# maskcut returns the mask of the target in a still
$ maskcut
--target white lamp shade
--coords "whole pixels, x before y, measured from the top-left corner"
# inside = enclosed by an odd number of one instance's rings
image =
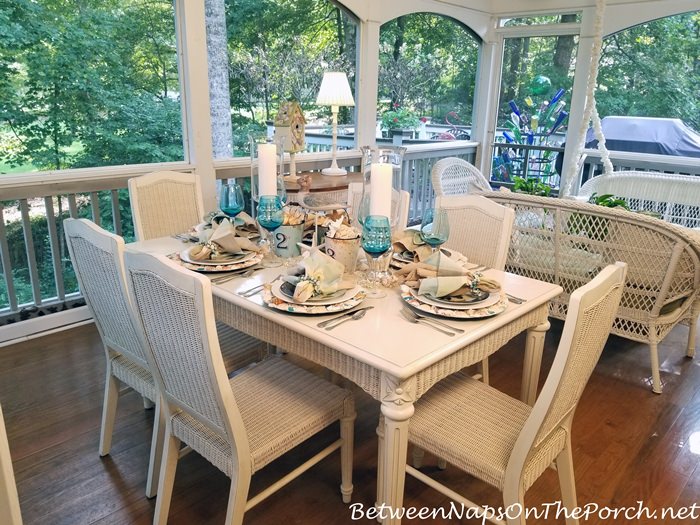
[[[343,72],[325,72],[322,81],[320,89],[317,97],[316,104],[320,105],[341,106],[355,106],[354,100],[346,74]]]

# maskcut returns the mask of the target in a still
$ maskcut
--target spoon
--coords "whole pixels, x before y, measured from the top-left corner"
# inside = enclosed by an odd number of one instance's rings
[[[336,323],[326,327],[325,330],[331,330],[336,327],[345,322],[351,320],[358,320],[364,317],[368,310],[364,309],[363,310],[359,310],[350,316],[344,318],[340,320]]]

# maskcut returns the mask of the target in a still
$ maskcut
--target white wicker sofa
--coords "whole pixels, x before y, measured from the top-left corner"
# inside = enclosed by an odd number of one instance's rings
[[[700,228],[700,176],[693,176],[652,172],[630,171],[622,171],[594,177],[584,183],[579,191],[578,198],[587,202],[593,193],[600,195],[612,194],[625,200],[630,209],[636,211],[647,211],[657,213],[665,221],[691,228]]]
[[[591,279],[605,266],[618,260],[628,262],[629,268],[625,289],[611,333],[649,345],[654,393],[661,393],[662,385],[659,370],[658,345],[679,322],[690,323],[687,356],[694,356],[697,319],[700,312],[700,238],[696,232],[642,214],[564,199],[542,197],[501,191],[483,194],[489,198],[514,209],[516,215],[506,267],[507,271],[559,284],[565,291],[551,303],[550,312],[553,317],[564,319],[570,293]]]

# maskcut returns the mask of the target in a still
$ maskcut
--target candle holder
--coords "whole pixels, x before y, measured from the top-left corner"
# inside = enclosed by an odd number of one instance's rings
[[[279,137],[276,141],[270,138],[261,140],[250,136],[250,152],[251,162],[250,167],[251,207],[251,216],[257,219],[257,207],[261,196],[277,196],[284,205],[287,201],[287,196],[284,178],[284,139]]]
[[[403,157],[406,151],[406,147],[399,147],[379,148],[367,146],[360,147],[362,154],[363,191],[356,219],[361,226],[366,217],[371,214],[371,174],[373,165],[387,165],[391,166],[391,209],[388,215],[392,229],[396,229],[399,221],[399,192],[402,187],[402,169]]]

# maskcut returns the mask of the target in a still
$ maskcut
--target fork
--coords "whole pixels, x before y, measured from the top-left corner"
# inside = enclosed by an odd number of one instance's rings
[[[506,297],[510,300],[509,301],[514,303],[515,304],[523,304],[527,300],[522,298],[514,296],[508,293],[505,293]]]
[[[461,333],[466,332],[463,329],[454,327],[443,322],[435,319],[422,316],[411,310],[405,307],[403,311],[404,311],[407,316],[410,316],[418,320],[425,320],[426,322],[430,322],[454,332]]]
[[[239,296],[244,297],[250,297],[262,291],[265,286],[273,283],[282,277],[285,274],[278,274],[273,280],[268,283],[264,283],[243,291],[237,292]]]
[[[440,332],[453,337],[456,333],[449,331],[445,330],[429,322],[431,320],[424,318],[419,318],[413,317],[407,314],[405,310],[401,310],[402,316],[408,321],[415,324],[420,324],[424,323],[425,325],[430,327]]]
[[[251,276],[256,271],[262,267],[256,266],[241,272],[234,272],[230,273],[211,279],[211,282],[215,284],[221,284],[233,279],[238,278],[242,278]]]

